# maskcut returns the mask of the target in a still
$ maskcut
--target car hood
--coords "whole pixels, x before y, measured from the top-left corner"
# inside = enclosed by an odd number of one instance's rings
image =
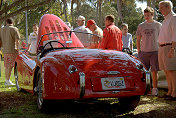
[[[63,63],[66,67],[67,68],[71,65],[75,65],[79,72],[85,72],[89,71],[89,73],[92,72],[91,74],[98,72],[101,73],[109,71],[118,71],[126,73],[133,73],[132,71],[136,66],[134,61],[131,61],[130,56],[125,53],[118,51],[110,50],[92,49],[70,49],[68,50],[56,51],[48,53],[46,56],[51,56],[57,59],[58,61]],[[133,60],[135,60],[134,58]]]

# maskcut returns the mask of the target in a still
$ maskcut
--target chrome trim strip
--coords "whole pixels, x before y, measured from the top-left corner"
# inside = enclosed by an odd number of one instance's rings
[[[149,71],[146,71],[146,88],[145,95],[149,92],[151,84],[150,75]]]
[[[82,72],[79,73],[80,79],[80,97],[81,99],[84,95],[85,93],[85,74]]]
[[[116,75],[121,73],[118,71],[110,71],[106,73],[109,75]]]

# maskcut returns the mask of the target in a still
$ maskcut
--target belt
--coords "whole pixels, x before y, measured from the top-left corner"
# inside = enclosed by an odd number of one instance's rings
[[[161,47],[169,45],[172,45],[172,43],[166,43],[164,44],[160,44],[160,48]]]

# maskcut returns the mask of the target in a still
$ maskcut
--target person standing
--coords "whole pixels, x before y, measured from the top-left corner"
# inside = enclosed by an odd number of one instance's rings
[[[114,24],[114,20],[115,20],[113,15],[107,15],[105,18],[105,25],[106,27],[103,32],[103,37],[100,47],[102,49],[109,49],[113,50],[122,51],[123,44],[122,41],[122,33],[120,29],[116,26]]]
[[[159,9],[162,14],[164,17],[164,21],[163,21],[161,29],[159,35],[159,68],[162,70],[164,70],[168,84],[168,91],[166,95],[165,94],[165,99],[174,100],[176,100],[176,49],[176,15],[173,11],[173,5],[171,1],[161,1],[159,4]]]
[[[136,31],[137,39],[137,44],[138,56],[141,61],[145,66],[147,69],[148,70],[149,70],[151,66],[152,80],[152,86],[153,84],[152,95],[158,96],[157,81],[157,71],[159,71],[158,60],[158,37],[161,26],[161,23],[158,22],[153,19],[154,15],[154,9],[150,7],[147,7],[144,11],[144,15],[145,21],[138,25],[137,32]]]
[[[2,42],[3,51],[4,55],[4,59],[5,75],[5,85],[16,85],[14,84],[10,81],[11,72],[13,67],[14,67],[15,63],[15,61],[16,57],[19,44],[20,35],[18,29],[19,28],[14,27],[13,24],[13,20],[10,18],[9,17],[6,21],[6,23],[7,25],[1,29],[0,38],[0,39]]]
[[[38,34],[38,25],[37,24],[33,24],[33,31],[34,32],[30,33],[28,43],[28,49],[29,53],[34,54],[36,53],[37,42]]]
[[[92,43],[94,44],[91,44],[90,48],[98,48],[99,45],[103,37],[103,30],[97,26],[94,20],[91,19],[87,21],[86,29],[87,28],[91,29],[89,30],[92,31],[93,34],[95,34],[92,38]]]
[[[128,34],[128,24],[124,23],[123,23],[121,27],[122,35],[123,47],[122,52],[124,49],[128,49],[130,52],[133,51],[133,43],[132,36],[129,32]]]
[[[78,28],[77,26],[74,30],[75,31],[77,31],[75,33],[79,40],[83,43],[84,47],[88,47],[90,45],[91,37],[89,34],[85,34],[87,33],[91,33],[91,31],[87,28],[85,26],[85,17],[83,16],[78,16],[77,21]]]

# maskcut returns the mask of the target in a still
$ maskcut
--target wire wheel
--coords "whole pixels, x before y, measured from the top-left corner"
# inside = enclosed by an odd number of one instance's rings
[[[19,85],[18,78],[18,72],[17,65],[15,65],[14,73],[15,79],[15,80],[17,91],[21,91],[21,89]]]

